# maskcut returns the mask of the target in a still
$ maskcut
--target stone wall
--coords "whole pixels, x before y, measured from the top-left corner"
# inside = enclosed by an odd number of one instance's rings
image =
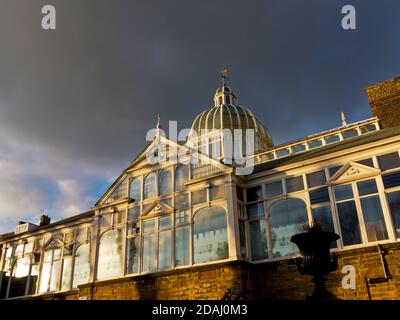
[[[373,116],[377,116],[380,121],[381,126],[384,128],[394,127],[400,125],[400,77],[398,77],[393,79],[382,82],[366,88],[365,90],[367,94]]]
[[[79,286],[79,293],[73,292],[62,295],[56,294],[42,297],[48,299],[78,299],[78,294],[81,299],[111,300],[116,299],[124,300],[139,299],[188,299],[192,300],[207,299],[219,300],[231,294],[231,298],[256,299],[305,299],[306,295],[313,291],[313,284],[310,276],[302,275],[297,271],[294,258],[275,262],[252,264],[241,261],[235,261],[170,271],[106,281],[100,281],[93,284]],[[338,299],[358,300],[379,299],[400,299],[400,243],[383,244],[384,259],[390,279],[383,281],[384,269],[377,246],[343,251],[337,253],[339,268],[327,276],[327,289]],[[356,289],[342,289],[342,280],[347,275],[341,272],[345,265],[354,266],[356,278]],[[366,278],[379,278],[384,282],[367,285]]]

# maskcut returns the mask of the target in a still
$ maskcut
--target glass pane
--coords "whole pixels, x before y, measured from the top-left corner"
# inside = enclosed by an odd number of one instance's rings
[[[149,174],[145,179],[144,184],[144,199],[147,199],[152,198],[157,196],[157,189],[156,184],[157,180],[156,175],[155,173],[151,173],[153,174]]]
[[[33,264],[31,268],[31,274],[29,282],[29,288],[28,295],[32,295],[36,293],[37,284],[39,273],[39,264]]]
[[[328,187],[323,187],[309,192],[310,197],[310,201],[312,205],[315,204],[326,202],[330,201],[329,200],[329,196]]]
[[[135,235],[140,233],[140,221],[139,221],[132,223],[128,224],[127,229],[128,236],[129,235]]]
[[[61,290],[69,290],[71,285],[72,267],[72,258],[65,258],[67,259],[63,259],[63,268],[62,277]]]
[[[209,189],[210,191],[210,198],[211,202],[213,200],[221,199],[225,198],[225,190],[224,185],[219,185],[217,186],[213,186]]]
[[[27,283],[28,283],[29,268],[30,264],[30,259],[28,258],[21,258],[16,261],[16,262],[14,266],[9,294],[9,298],[14,297],[16,297],[25,296]]]
[[[115,212],[113,216],[114,220],[114,225],[119,224],[125,222],[125,209],[124,211],[116,212]]]
[[[185,184],[187,181],[189,176],[188,173],[188,167],[185,165],[178,165],[175,171],[175,191],[181,191],[185,189]]]
[[[331,177],[342,167],[340,166],[334,166],[336,167],[332,167],[328,169],[330,177]]]
[[[175,197],[175,208],[178,209],[185,209],[189,208],[189,195],[187,194],[182,194]]]
[[[44,263],[42,267],[42,269],[40,277],[40,282],[39,291],[40,293],[44,293],[47,292],[48,288],[49,281],[50,277],[50,263]]]
[[[172,176],[171,171],[167,170],[163,171],[162,171],[160,175],[160,195],[167,195],[171,193],[172,193]]]
[[[248,189],[246,190],[247,198],[247,202],[252,202],[256,201],[261,200],[263,199],[262,190],[262,188],[260,187],[253,187],[255,188]]]
[[[369,180],[368,180],[357,182],[358,191],[360,196],[376,193],[378,192],[378,191],[375,179],[371,179]]]
[[[286,179],[287,192],[289,193],[302,190],[304,189],[303,178],[302,176],[297,176],[299,177],[290,178]]]
[[[398,152],[392,152],[394,153],[385,154],[387,155],[378,156],[378,159],[379,165],[382,171],[383,171],[399,167],[400,165],[400,161]]]
[[[322,140],[313,140],[315,141],[310,141],[308,144],[309,148],[311,149],[322,146]]]
[[[295,154],[306,150],[306,149],[305,145],[296,145],[298,146],[293,146],[292,149],[292,153]]]
[[[15,256],[20,257],[18,256],[22,256],[24,247],[24,244],[20,244],[16,246],[15,255]]]
[[[283,194],[282,185],[282,181],[280,180],[275,182],[269,183],[265,185],[266,189],[266,196],[268,197],[272,197],[277,196]]]
[[[249,205],[247,205],[247,214],[249,219],[257,218],[259,217],[263,217],[264,215],[263,201]]]
[[[61,257],[61,249],[54,249],[53,261],[54,260],[59,260]]]
[[[308,187],[309,188],[320,186],[325,184],[326,183],[326,179],[325,172],[326,171],[322,170],[320,171],[319,171],[312,173],[306,175],[307,179]]]
[[[272,205],[269,213],[270,217],[271,235],[273,255],[275,257],[281,257],[291,255],[298,252],[297,246],[294,243],[290,242],[290,238],[303,230],[304,226],[308,225],[308,217],[305,202],[299,199],[289,199],[287,200],[281,200]]]
[[[351,129],[353,130],[348,130],[343,132],[342,135],[343,133],[343,138],[346,139],[353,137],[358,136],[358,133],[356,129]]]
[[[393,223],[395,230],[396,237],[399,238],[400,236],[400,191],[396,191],[396,192],[389,193],[388,192],[387,197],[389,204],[390,210]]]
[[[130,198],[134,200],[135,202],[140,201],[141,201],[141,182],[139,178],[132,180],[130,187]]]
[[[185,226],[176,229],[176,237],[175,252],[176,256],[175,261],[176,266],[181,266],[188,265],[189,263],[189,235],[190,237],[189,230],[189,226]]]
[[[339,201],[353,198],[353,193],[351,184],[346,184],[348,185],[343,185],[335,186],[334,188],[334,192],[336,201]]]
[[[374,166],[372,158],[366,158],[368,159],[364,159],[362,160],[356,161],[357,163],[371,167],[375,167]]]
[[[53,261],[51,272],[50,287],[50,291],[57,291],[58,289],[59,281],[60,269],[61,265],[61,261],[57,260],[59,261]]]
[[[159,229],[161,230],[169,228],[171,228],[171,218],[169,214],[168,216],[166,216],[160,217],[159,222]]]
[[[289,149],[282,149],[277,151],[276,150],[276,154],[277,158],[289,155],[290,153]]]
[[[44,257],[43,261],[46,262],[50,262],[52,258],[52,252],[53,254],[52,250],[48,250],[44,252]]]
[[[395,172],[393,173],[387,174],[382,176],[383,181],[385,189],[400,186],[400,172]]]
[[[155,219],[151,219],[153,220],[147,220],[143,222],[143,232],[145,233],[154,232],[155,230]]]
[[[77,289],[78,285],[84,284],[89,282],[90,272],[90,245],[88,244],[84,244],[86,245],[82,245],[76,250],[75,259],[75,264],[73,280],[73,287]],[[102,256],[104,259],[104,252]],[[104,246],[104,242],[103,240],[103,244]]]
[[[240,245],[240,254],[243,259],[244,259],[247,257],[246,250],[246,238],[245,233],[246,235],[245,229],[245,225],[243,220],[239,220],[239,227]]]
[[[226,214],[224,209],[220,207],[212,207],[210,208],[200,210],[194,217],[193,236],[193,243],[194,263],[200,263],[209,261],[220,260],[228,258],[228,251],[227,228]]]
[[[336,142],[340,140],[340,139],[339,135],[331,135],[333,136],[329,136],[325,138],[326,145],[327,144],[328,144]]]
[[[134,221],[138,219],[140,215],[140,206],[134,206],[136,207],[129,208],[128,211],[128,221]]]
[[[207,191],[206,189],[202,189],[191,193],[192,206],[193,205],[195,205],[203,203],[207,201]]]
[[[265,221],[264,219],[259,219],[261,220],[251,222],[249,225],[250,229],[250,235],[251,251],[252,259],[253,261],[262,260],[268,258],[268,252],[266,236],[266,232]]]
[[[166,230],[168,231],[163,231],[159,233],[159,241],[158,262],[158,269],[161,270],[167,269],[171,267],[172,246],[171,239],[171,230]]]
[[[367,233],[367,237],[369,242],[378,241],[388,239],[388,235],[379,197],[378,195],[375,196],[367,197],[360,199],[365,223]]]
[[[156,239],[154,234],[150,234],[143,237],[143,246],[142,267],[142,271],[145,272],[154,271],[155,269],[155,239]]]
[[[139,261],[140,239],[141,238],[138,237],[134,238],[128,239],[127,245],[128,245],[127,251],[128,255],[127,260],[127,272],[128,274],[137,273],[138,271]]]
[[[315,208],[312,209],[313,221],[320,226],[321,226],[324,231],[331,232],[335,232],[334,227],[332,215],[331,208],[329,204],[323,206]]]
[[[361,242],[361,236],[359,222],[357,214],[356,206],[354,201],[348,201],[337,204],[338,216],[340,224],[342,241],[345,246],[349,245],[360,244]]]
[[[123,240],[122,231],[118,229],[109,231],[102,235],[100,240],[98,262],[97,279],[104,279],[113,277],[121,275],[123,271]]]

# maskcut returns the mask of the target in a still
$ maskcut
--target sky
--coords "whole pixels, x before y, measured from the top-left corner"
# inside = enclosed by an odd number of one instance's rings
[[[400,2],[396,0],[251,0],[247,1],[225,0],[148,0],[144,1],[124,0],[0,0],[0,233],[12,231],[19,220],[37,223],[42,209],[55,221],[89,210],[119,174],[143,148],[147,131],[155,126],[159,113],[162,126],[167,127],[169,120],[177,120],[179,128],[189,128],[196,115],[213,104],[213,96],[220,83],[218,75],[222,65],[230,70],[228,84],[235,90],[238,104],[248,106],[270,131],[276,145],[340,125],[340,112],[344,111],[349,123],[371,117],[365,87],[400,75]],[[356,8],[356,30],[343,30],[341,8],[349,3]],[[42,30],[42,6],[50,4],[56,8],[56,30]]]

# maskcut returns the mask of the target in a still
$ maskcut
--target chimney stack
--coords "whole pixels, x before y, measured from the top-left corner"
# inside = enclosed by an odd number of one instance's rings
[[[46,215],[41,215],[40,217],[40,221],[39,226],[44,226],[50,224],[51,218]]]
[[[396,78],[389,80],[370,86],[365,89],[370,105],[371,111],[373,116],[378,117],[381,128],[388,128],[393,127],[400,126],[400,77],[396,77]]]

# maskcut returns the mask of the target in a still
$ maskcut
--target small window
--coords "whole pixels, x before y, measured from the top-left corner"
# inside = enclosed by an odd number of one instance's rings
[[[322,140],[312,140],[314,141],[310,141],[308,144],[309,148],[311,149],[316,148],[322,146]]]
[[[308,188],[311,188],[323,185],[326,183],[326,179],[325,172],[324,170],[322,170],[312,173],[306,175],[307,178]]]
[[[175,224],[178,225],[189,223],[190,217],[190,211],[188,210],[180,210],[175,212]]]
[[[378,156],[378,159],[379,165],[382,171],[384,171],[395,168],[400,167],[400,161],[398,152],[395,152],[387,154],[380,156]]]
[[[323,187],[318,189],[312,191],[311,190],[309,194],[310,196],[310,201],[312,205],[320,203],[329,202],[329,196],[328,189],[327,187]]]
[[[339,135],[332,135],[325,138],[326,145],[327,144],[329,144],[340,141],[340,139]]]
[[[277,158],[284,157],[284,156],[288,156],[290,153],[289,149],[283,149],[276,151]]]
[[[370,124],[360,127],[361,133],[364,134],[371,132],[376,131],[376,126],[373,124]]]
[[[141,201],[141,181],[137,178],[133,180],[132,181],[130,185],[130,198],[134,200],[135,202],[140,201]]]
[[[358,191],[360,196],[368,195],[371,194],[378,193],[378,191],[375,179],[372,179],[368,180],[357,182]]]
[[[299,177],[295,177],[286,179],[287,192],[289,193],[299,191],[304,189],[303,177],[301,176],[297,176]]]
[[[356,163],[357,163],[371,167],[375,167],[374,166],[372,158],[366,158],[368,159],[359,160],[361,161],[356,161]]]
[[[248,203],[256,201],[261,200],[263,199],[262,192],[262,191],[261,187],[256,187],[248,189],[247,190],[247,201]]]
[[[400,172],[395,172],[393,173],[387,174],[382,176],[383,181],[385,189],[400,186]]]
[[[271,151],[271,153],[265,154],[261,156],[261,162],[270,161],[268,160],[272,160],[274,159],[274,155]]]
[[[156,175],[155,173],[151,173],[145,178],[144,185],[144,199],[148,199],[151,198],[156,197],[157,193],[157,186],[156,188],[157,180]]]
[[[195,205],[203,203],[207,201],[207,190],[205,189],[200,189],[202,190],[195,191],[191,193],[191,197],[192,205]]]
[[[266,196],[268,197],[272,197],[277,196],[283,194],[282,186],[282,182],[283,181],[279,180],[265,185],[266,189]]]
[[[358,133],[356,129],[351,129],[353,130],[348,130],[343,132],[343,137],[344,139],[348,139],[353,137],[358,136]]]
[[[295,145],[297,146],[293,146],[292,149],[293,154],[294,154],[305,151],[306,150],[306,146],[304,145]]]
[[[247,206],[247,214],[249,219],[252,219],[264,216],[264,210],[262,201],[257,203],[253,204]]]
[[[351,184],[346,184],[348,185],[343,185],[335,186],[334,188],[334,192],[336,200],[337,201],[339,201],[353,198],[353,193]]]

